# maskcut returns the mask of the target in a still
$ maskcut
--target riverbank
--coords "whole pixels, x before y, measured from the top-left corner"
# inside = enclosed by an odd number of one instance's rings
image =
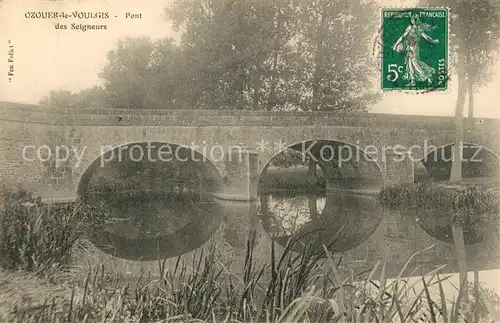
[[[500,186],[497,180],[493,180],[484,183],[470,180],[458,183],[438,182],[421,182],[400,184],[384,187],[380,192],[378,196],[379,201],[383,206],[391,208],[417,208],[426,207],[458,212],[465,210],[472,210],[480,213],[492,211],[498,213],[500,202]]]

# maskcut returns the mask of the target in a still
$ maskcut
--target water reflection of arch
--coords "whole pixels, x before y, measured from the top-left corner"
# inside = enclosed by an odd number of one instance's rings
[[[382,210],[374,197],[369,195],[356,194],[346,191],[332,190],[328,190],[323,198],[324,206],[317,216],[310,214],[308,219],[291,234],[284,228],[286,224],[276,225],[276,219],[283,219],[282,221],[292,220],[294,214],[300,213],[297,209],[292,207],[287,211],[291,218],[287,218],[271,208],[269,196],[261,196],[259,204],[259,215],[264,228],[280,245],[285,246],[288,239],[304,235],[304,241],[309,241],[314,242],[318,247],[322,244],[329,245],[329,249],[333,251],[346,251],[356,247],[365,241],[374,233],[381,222],[382,218]],[[276,234],[281,232],[285,234],[281,236]],[[335,241],[331,240],[336,235]],[[307,209],[307,203],[303,206]],[[276,228],[272,228],[273,224]]]
[[[286,240],[293,236],[304,234],[315,242],[328,244],[333,236],[342,228],[337,240],[330,248],[335,251],[345,251],[357,246],[370,237],[380,224],[382,212],[376,200],[371,196],[357,194],[361,190],[375,193],[383,184],[383,176],[380,166],[358,147],[340,141],[322,140],[298,142],[288,148],[309,153],[322,171],[326,184],[326,191],[322,197],[325,204],[322,210],[317,214],[313,214],[316,207],[316,192],[300,192],[303,196],[307,196],[309,212],[309,219],[295,233],[275,238],[282,245],[286,244]],[[273,222],[286,221],[286,216],[274,214],[265,192],[259,189],[260,195],[259,212],[264,228],[272,235]],[[280,232],[286,232],[285,227],[286,223],[282,223]],[[291,214],[299,210],[289,210]],[[270,159],[264,169],[271,163]],[[264,170],[260,177],[267,173]],[[290,192],[285,194],[295,194]],[[310,199],[314,199],[313,204]]]
[[[450,244],[454,243],[450,221],[444,221],[440,219],[450,219],[456,214],[450,211],[448,212],[442,210],[429,208],[419,208],[412,210],[414,218],[424,232],[435,239]],[[471,214],[477,217],[471,223],[463,226],[464,244],[467,245],[472,245],[482,243],[498,235],[499,231],[498,222],[495,215],[499,213],[498,207],[487,214],[482,214],[480,215],[471,210]],[[487,217],[490,217],[496,220],[488,220]]]
[[[464,143],[463,145],[462,178],[494,177],[498,177],[500,170],[500,157],[493,151],[483,146],[471,143]],[[428,173],[430,178],[437,181],[449,180],[450,176],[452,161],[452,148],[455,143],[451,143],[436,148],[428,153],[417,163],[419,167],[424,166]]]
[[[145,148],[149,144],[157,154],[161,146],[169,146],[172,152],[171,156],[163,156],[163,160],[144,160],[134,161],[138,169],[146,169],[144,173],[139,174],[139,184],[142,180],[149,181],[147,187],[153,189],[145,191],[138,187],[127,185],[128,177],[113,182],[123,182],[126,189],[115,188],[105,191],[111,195],[103,195],[98,181],[107,176],[96,179],[101,174],[116,174],[116,168],[124,167],[127,172],[128,165],[112,162],[123,145],[105,153],[94,161],[81,176],[78,186],[79,196],[90,203],[104,202],[104,206],[112,220],[98,230],[89,234],[89,238],[100,250],[118,257],[133,260],[151,260],[174,257],[186,253],[203,245],[216,231],[222,220],[222,207],[212,198],[212,193],[222,191],[222,177],[212,162],[200,153],[189,148],[174,144],[158,142],[141,142],[128,144]],[[185,193],[178,187],[187,185],[192,189]],[[201,185],[192,186],[191,181],[201,180]],[[103,160],[110,160],[110,163],[102,163]],[[181,179],[175,178],[181,175]]]
[[[89,240],[101,250],[106,253],[123,259],[145,261],[155,260],[176,257],[187,253],[201,247],[215,234],[223,220],[223,207],[211,198],[203,201],[197,202],[183,210],[178,207],[171,211],[186,214],[196,211],[196,219],[192,219],[185,224],[183,223],[175,232],[156,236],[151,234],[146,237],[131,237],[122,231],[114,228],[92,233],[89,236]],[[154,221],[154,226],[160,226],[161,222]]]

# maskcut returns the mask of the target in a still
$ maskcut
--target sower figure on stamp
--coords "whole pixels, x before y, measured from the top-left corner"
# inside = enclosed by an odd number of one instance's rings
[[[405,64],[405,72],[402,79],[410,81],[409,86],[415,86],[415,82],[422,82],[427,81],[430,85],[432,82],[432,78],[435,73],[435,69],[431,67],[421,60],[420,61],[419,44],[420,39],[422,38],[430,43],[435,44],[439,43],[438,39],[434,40],[426,34],[436,28],[426,23],[422,23],[418,15],[416,14],[411,16],[411,25],[408,26],[403,34],[396,42],[392,49],[398,52],[406,51]]]

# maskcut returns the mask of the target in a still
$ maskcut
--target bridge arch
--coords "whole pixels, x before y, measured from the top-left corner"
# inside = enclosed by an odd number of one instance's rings
[[[161,159],[159,162],[168,162],[172,160],[172,158],[185,159],[186,162],[196,162],[198,169],[201,172],[202,178],[208,186],[210,192],[221,192],[223,183],[222,176],[219,170],[209,158],[198,151],[189,147],[180,144],[167,142],[155,141],[135,141],[133,142],[115,145],[113,147],[94,159],[85,169],[80,176],[77,182],[76,191],[77,196],[80,197],[84,196],[87,191],[90,180],[93,174],[107,162],[113,161],[116,156],[123,156],[121,152],[123,147],[141,147],[145,144],[151,144],[151,147],[170,147],[170,148],[174,155],[170,160],[162,161]],[[189,156],[195,157],[190,159]],[[119,154],[115,154],[118,150]]]
[[[79,180],[77,188],[78,196],[92,203],[97,200],[104,203],[105,212],[112,221],[94,232],[89,232],[88,237],[91,242],[102,251],[123,259],[145,261],[176,257],[201,247],[217,230],[222,222],[223,211],[221,205],[215,201],[211,193],[221,192],[223,188],[222,176],[211,160],[199,152],[185,146],[163,142],[155,141],[153,142],[134,142],[116,146],[94,160],[86,169]],[[133,182],[124,186],[125,193],[131,185],[133,194],[139,193],[139,197],[126,195],[122,198],[120,194],[121,187],[110,193],[110,197],[100,197],[91,187],[100,181],[92,177],[99,173],[112,176],[104,176],[104,181],[119,173],[112,167],[124,167],[126,177],[117,176],[118,181]],[[144,187],[151,187],[157,191],[143,193]],[[135,166],[143,163],[143,166],[137,166],[141,171],[134,175]],[[140,152],[140,148],[151,149],[149,153]],[[143,178],[148,183],[144,186],[138,185]],[[130,161],[122,166],[118,163],[125,160]],[[163,152],[161,159],[159,154],[152,158],[159,151]],[[156,163],[158,168],[153,171],[151,169]],[[184,176],[179,183],[178,176]],[[147,176],[156,174],[158,178]],[[202,186],[192,186],[201,182]],[[190,177],[189,169],[193,172]],[[158,147],[171,147],[161,149]],[[129,155],[119,155],[124,153]],[[130,163],[131,158],[134,163]],[[116,177],[113,182],[117,182]]]
[[[311,153],[314,157],[321,170],[331,178],[336,178],[340,175],[345,178],[350,178],[347,176],[352,176],[361,178],[367,175],[372,175],[374,180],[378,181],[381,187],[383,179],[383,172],[381,167],[378,162],[371,157],[360,147],[344,140],[326,139],[305,139],[289,145],[283,150],[266,156],[259,176],[259,180],[266,174],[266,170],[270,166],[271,162],[287,150],[293,150],[304,153]]]
[[[497,153],[490,149],[481,145],[467,142],[463,144],[462,178],[487,177],[498,177],[500,170],[500,157]],[[438,181],[449,180],[450,176],[452,161],[452,147],[456,145],[453,143],[448,143],[434,149],[425,155],[421,160],[416,163],[419,168],[423,170],[422,165],[427,171],[427,177],[433,180]]]

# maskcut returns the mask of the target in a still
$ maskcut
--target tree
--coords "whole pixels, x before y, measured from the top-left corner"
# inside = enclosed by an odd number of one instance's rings
[[[450,182],[459,182],[462,177],[462,162],[460,156],[460,146],[464,139],[463,113],[466,93],[469,99],[468,106],[469,110],[468,117],[468,130],[473,131],[473,96],[475,90],[489,82],[491,77],[491,66],[495,65],[495,54],[498,50],[498,42],[500,35],[500,23],[499,8],[494,6],[490,0],[480,0],[472,2],[461,0],[454,10],[456,14],[451,25],[454,32],[454,48],[457,54],[458,94],[455,113],[457,127],[452,167],[450,177]]]
[[[177,30],[182,32],[181,50],[187,72],[191,100],[201,107],[229,109],[300,109],[315,110],[343,110],[362,109],[364,105],[378,98],[365,90],[371,88],[369,71],[373,71],[366,53],[375,25],[375,14],[371,3],[317,0],[234,1],[230,0],[204,0],[200,2],[177,1],[172,8],[166,9],[167,15]]]
[[[464,39],[466,74],[467,82],[468,104],[468,130],[473,131],[474,100],[474,92],[491,81],[492,72],[492,68],[497,60],[498,48],[500,36],[500,7],[498,1],[495,5],[489,0],[481,0],[473,2],[462,2],[458,11],[464,21]],[[481,17],[480,22],[476,17]]]
[[[272,7],[273,15],[273,23],[267,32],[273,37],[272,47],[260,70],[259,80],[262,79],[259,89],[261,92],[262,104],[266,110],[283,110],[299,104],[301,92],[301,83],[300,72],[295,69],[299,57],[295,51],[295,39],[300,27],[300,0],[282,0],[271,2],[275,5]]]
[[[39,101],[40,105],[45,107],[62,108],[76,108],[80,106],[80,96],[76,93],[69,91],[50,91],[49,95],[46,96]]]
[[[172,39],[165,39],[154,41],[147,37],[127,38],[118,42],[117,49],[108,52],[108,62],[100,74],[104,81],[105,88],[108,95],[108,103],[115,108],[157,108],[177,103],[175,99],[178,70],[177,63],[179,52]]]
[[[377,94],[366,91],[372,88],[371,79],[374,67],[367,52],[376,26],[375,5],[371,2],[347,1],[309,0],[302,2],[302,29],[298,38],[301,45],[300,49],[306,64],[304,70],[306,77],[306,86],[310,92],[309,100],[304,101],[311,111],[324,110],[342,111],[351,110],[363,110],[366,105],[375,101],[379,98]]]
[[[264,62],[276,47],[276,36],[274,23],[277,9],[275,2],[267,1],[204,0],[195,2],[177,1],[172,8],[166,8],[167,18],[171,20],[175,29],[183,31],[181,43],[184,66],[188,68],[187,73],[190,77],[186,80],[190,90],[191,103],[204,108],[214,108],[227,109],[257,107],[262,99],[262,75],[264,71]]]
[[[83,90],[78,93],[81,106],[86,108],[93,109],[101,109],[109,107],[108,100],[108,94],[105,89],[99,86],[94,86],[91,88]]]
[[[154,108],[163,107],[216,109],[321,110],[340,111],[365,110],[365,106],[380,98],[366,90],[372,88],[370,78],[373,70],[367,50],[375,25],[375,11],[371,1],[283,0],[255,1],[215,0],[187,1],[177,0],[165,11],[175,30],[182,32],[179,46],[169,38],[154,41],[147,37],[122,39],[116,48],[108,53],[108,62],[100,74],[104,82],[104,88],[96,87],[83,94],[80,104],[89,107],[99,107],[102,99],[104,105],[113,108]]]

